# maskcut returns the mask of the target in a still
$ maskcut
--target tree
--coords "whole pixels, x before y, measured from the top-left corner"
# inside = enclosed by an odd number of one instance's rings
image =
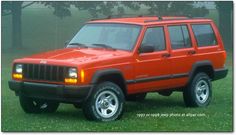
[[[72,15],[69,7],[74,6],[80,10],[88,10],[93,17],[96,18],[100,15],[110,16],[115,14],[113,13],[116,12],[116,15],[121,16],[125,14],[125,7],[136,11],[143,6],[148,7],[149,15],[155,15],[159,16],[168,15],[175,16],[173,15],[190,16],[203,16],[208,13],[208,10],[203,7],[194,7],[194,2],[161,2],[153,1],[145,2],[141,2],[135,1],[137,2],[125,1],[121,2],[113,1],[105,2],[107,1],[72,1],[64,2],[43,1],[37,2],[46,6],[54,9],[53,14],[61,18]],[[8,15],[12,15],[12,26],[13,30],[12,31],[12,47],[22,47],[21,26],[21,19],[22,9],[35,3],[35,2],[12,1],[6,1],[2,3],[2,16]]]
[[[2,1],[2,9],[3,7],[2,14],[3,16],[10,15],[11,13],[12,17],[12,47],[22,47],[22,43],[21,28],[21,19],[22,9],[33,4],[34,2],[29,3],[25,5],[24,6],[22,1],[8,2],[4,1],[3,3]]]
[[[116,2],[51,2],[53,1],[47,2],[43,2],[45,1],[39,2],[32,2],[14,1],[3,1],[2,4],[2,16],[12,15],[12,47],[15,48],[21,48],[22,46],[22,38],[21,23],[22,9],[23,9],[35,3],[40,3],[48,7],[52,7],[54,10],[53,14],[61,18],[68,16],[72,15],[71,14],[70,9],[69,11],[71,5],[73,5],[77,7],[79,9],[89,10],[89,12],[95,16],[97,15],[97,12],[105,15],[109,15],[112,7],[115,6],[112,4]]]
[[[220,2],[216,2],[217,10],[218,8],[219,18],[219,27],[221,34],[223,38],[224,44],[225,42],[226,49],[231,49],[233,44],[232,40],[233,36],[232,38],[233,33],[232,20],[233,13],[232,15],[233,7],[233,2],[231,1],[220,1],[222,2],[218,1]]]

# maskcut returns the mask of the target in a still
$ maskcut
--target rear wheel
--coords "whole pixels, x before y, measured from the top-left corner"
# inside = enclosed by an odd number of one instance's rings
[[[25,111],[23,112],[30,113],[52,113],[56,111],[59,105],[59,103],[57,102],[46,100],[30,98],[30,97],[21,96],[19,97],[20,101],[20,104],[22,108]]]
[[[200,72],[202,73],[197,73],[193,79],[190,83],[184,90],[183,95],[186,106],[191,107],[203,107],[208,106],[211,100],[212,95],[212,91],[211,82],[209,77],[206,73]]]
[[[124,96],[122,91],[119,86],[111,82],[102,82],[96,86],[93,92],[87,101],[85,101],[83,108],[84,115],[90,120],[105,121],[110,121],[118,119],[121,117],[123,110],[124,100]]]
[[[140,93],[136,94],[128,95],[126,98],[127,101],[143,101],[145,98],[147,93]]]

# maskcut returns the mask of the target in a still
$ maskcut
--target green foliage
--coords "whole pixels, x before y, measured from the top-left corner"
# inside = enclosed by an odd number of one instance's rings
[[[2,10],[1,11],[2,15],[9,13],[11,9],[11,3],[13,2],[2,1],[1,6],[2,6]]]
[[[8,15],[12,14],[13,18],[12,22],[12,27],[14,32],[12,34],[12,48],[22,48],[22,44],[21,19],[22,14],[21,13],[23,8],[27,7],[35,3],[39,3],[47,7],[54,9],[53,14],[61,19],[65,17],[71,16],[71,6],[75,7],[80,10],[87,10],[91,14],[93,18],[98,18],[99,15],[112,16],[116,11],[116,15],[121,16],[125,15],[125,8],[128,8],[132,10],[137,11],[141,6],[145,6],[149,8],[147,14],[163,16],[168,15],[174,16],[172,15],[196,16],[194,15],[202,16],[206,14],[207,10],[203,8],[194,8],[193,2],[159,2],[155,1],[149,2],[133,2],[127,1],[125,2],[115,1],[69,1],[65,2],[61,1],[54,2],[54,1],[29,2],[17,1],[12,2],[8,1],[6,2],[2,2],[2,16]],[[137,16],[137,13],[133,14]]]
[[[177,15],[188,16],[203,16],[207,14],[208,10],[204,7],[194,7],[194,2],[162,2],[164,1],[159,2],[155,1],[137,2],[132,2],[128,1],[124,2],[117,2],[113,1],[105,2],[107,1],[90,2],[86,1],[88,2],[56,2],[61,4],[55,4],[55,2],[47,2],[46,6],[49,5],[54,5],[55,12],[57,12],[60,14],[54,14],[60,17],[66,16],[70,15],[68,10],[65,10],[69,8],[70,7],[66,5],[70,4],[73,5],[79,9],[86,10],[88,10],[93,17],[97,17],[99,13],[100,14],[107,16],[115,14],[114,13],[114,9],[118,11],[118,15],[124,15],[125,13],[125,8],[128,8],[132,10],[137,11],[141,6],[145,6],[148,7],[148,13],[145,14],[162,16],[166,15],[171,16]],[[68,14],[63,14],[63,12],[65,12]],[[61,7],[62,8],[57,8],[57,6]],[[45,4],[45,1],[41,3]]]
[[[41,2],[37,2],[54,9],[53,14],[61,18],[68,16],[72,16],[71,15],[70,7],[73,6],[79,9],[80,10],[88,10],[93,17],[97,17],[99,13],[106,16],[113,15],[114,11],[114,9],[118,11],[118,14],[125,14],[125,8],[128,8],[132,10],[137,11],[141,6],[145,6],[148,7],[148,11],[149,11],[147,14],[162,16],[167,15],[172,16],[176,15],[195,16],[203,16],[207,14],[208,10],[204,7],[194,7],[194,2],[180,2],[152,1],[141,2],[135,1],[137,2],[127,1],[123,2],[111,1],[105,2],[107,1],[75,1],[63,2],[43,1]],[[10,10],[11,10],[11,5],[15,2],[3,2],[2,7],[3,8],[2,12],[6,12]]]
[[[49,8],[42,6],[34,8],[25,8],[22,13],[22,40],[24,49],[28,49],[31,50],[31,48],[37,48],[38,50],[45,51],[64,47],[64,43],[66,40],[70,40],[73,36],[80,28],[83,24],[93,18],[89,11],[76,8],[71,6],[70,13],[71,11],[71,16],[63,19],[61,19],[56,16],[52,14],[54,10],[53,8]],[[5,49],[10,49],[12,42],[12,38],[11,40],[12,35],[11,30],[12,32],[12,27],[11,23],[12,21],[12,16],[3,16],[2,19],[2,51],[8,51]],[[124,7],[127,16],[133,15],[141,15],[149,11],[147,8],[142,6],[139,10],[135,11]],[[212,18],[217,24],[218,20],[218,14],[216,10],[212,10],[207,17]],[[99,15],[98,18],[101,18],[105,16]],[[116,10],[115,9],[114,14],[118,14]]]
[[[59,17],[60,18],[62,18],[66,16],[71,16],[71,13],[69,9],[71,6],[71,2],[52,2],[42,1],[41,3],[45,5],[45,6],[52,7],[54,9],[53,14]]]
[[[218,9],[219,15],[219,28],[224,42],[226,46],[224,47],[228,50],[230,50],[232,48],[233,44],[233,2],[231,1],[219,1],[215,2],[216,4],[216,8]]]

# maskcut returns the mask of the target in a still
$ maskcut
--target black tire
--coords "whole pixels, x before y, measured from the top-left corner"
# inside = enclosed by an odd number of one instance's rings
[[[29,113],[52,113],[56,111],[59,105],[59,103],[57,102],[46,100],[32,98],[23,96],[19,96],[20,104],[21,106],[24,111],[24,112]]]
[[[72,105],[77,109],[81,109],[82,108],[82,104],[78,103]]]
[[[192,80],[187,86],[184,90],[183,92],[183,96],[185,104],[188,107],[204,107],[208,106],[211,100],[212,96],[212,90],[211,81],[209,77],[206,73],[202,72],[198,73],[197,73]]]
[[[148,93],[140,93],[136,94],[128,95],[126,98],[127,101],[143,101],[145,98],[147,94]]]
[[[117,85],[111,82],[103,82],[99,84],[94,88],[92,93],[88,99],[88,100],[85,101],[83,107],[83,112],[87,119],[91,120],[100,121],[111,121],[119,119],[121,117],[123,113],[124,99],[124,95],[120,87]],[[113,107],[112,108],[112,109],[109,108]],[[114,109],[114,111],[111,110]],[[106,114],[107,112],[107,116]]]

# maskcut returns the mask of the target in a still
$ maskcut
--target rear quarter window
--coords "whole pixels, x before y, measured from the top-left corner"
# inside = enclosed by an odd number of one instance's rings
[[[210,24],[193,24],[192,27],[195,37],[197,41],[197,45],[200,47],[206,46],[210,46],[217,45],[217,42],[215,34]]]

